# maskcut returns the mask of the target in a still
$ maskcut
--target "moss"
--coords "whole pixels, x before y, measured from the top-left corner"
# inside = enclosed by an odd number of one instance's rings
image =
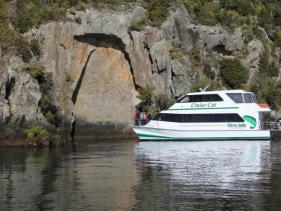
[[[224,82],[229,88],[234,89],[240,88],[242,84],[247,82],[248,76],[248,74],[246,70],[242,65],[238,59],[223,59],[220,63],[220,73],[222,78]]]

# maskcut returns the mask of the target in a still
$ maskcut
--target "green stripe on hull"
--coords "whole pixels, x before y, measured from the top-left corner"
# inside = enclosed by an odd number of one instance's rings
[[[192,108],[178,109],[169,109],[167,110],[172,111],[175,110],[173,111],[180,110],[203,110],[218,109],[237,109],[240,107],[216,107],[218,108],[214,107],[216,108]]]
[[[223,138],[222,137],[214,138],[208,138],[210,137],[202,138],[158,138],[158,139],[154,137],[147,137],[140,136],[139,138],[142,140],[149,140],[149,138],[151,138],[151,140],[184,140],[197,141],[204,140],[209,141],[207,140],[214,141],[231,140],[270,140],[270,137],[251,137],[253,138],[245,137],[235,137],[231,138],[227,137]]]
[[[268,140],[271,138],[269,137],[202,137],[198,138],[182,137],[174,137],[168,136],[156,135],[152,135],[139,133],[136,135],[138,135],[140,139],[148,139],[150,138],[155,140],[156,139],[157,141],[157,137],[159,139],[181,140]]]
[[[145,137],[156,138],[171,139],[176,137],[167,136],[159,135],[146,134],[142,133],[138,133],[136,134],[140,137]]]

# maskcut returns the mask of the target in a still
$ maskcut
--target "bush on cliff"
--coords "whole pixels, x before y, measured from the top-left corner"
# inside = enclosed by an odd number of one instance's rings
[[[208,77],[204,75],[199,81],[191,86],[190,91],[195,92],[199,91],[200,88],[204,89],[204,88],[208,86],[208,90],[210,91],[222,89],[222,86],[220,82],[216,80],[212,80],[211,78],[206,78]]]
[[[155,102],[156,108],[158,111],[165,110],[166,110],[174,104],[174,101],[165,94],[163,93],[161,94],[160,94],[156,96],[155,97]]]
[[[46,119],[49,123],[57,126],[59,124],[60,120],[57,113],[57,107],[52,103],[50,91],[51,91],[53,85],[52,82],[52,78],[51,74],[46,73],[45,69],[42,65],[35,63],[30,63],[32,64],[28,64],[22,69],[25,71],[29,73],[32,77],[38,81],[40,88],[40,92],[42,93],[42,97],[39,103],[42,112]]]
[[[246,83],[248,78],[248,74],[247,71],[242,65],[238,59],[223,59],[220,63],[220,73],[222,78],[224,82],[229,88],[234,89],[240,88],[242,84]]]
[[[141,112],[145,112],[149,113],[151,109],[153,102],[153,88],[148,85],[144,86],[146,87],[141,88],[138,90],[139,94],[138,98],[142,101],[141,102],[138,106],[138,107]]]
[[[250,85],[250,91],[254,92],[256,95],[258,102],[263,103],[268,103],[271,107],[273,109],[277,110],[281,108],[281,83],[279,82],[275,79],[268,77],[267,78],[264,74],[258,73],[253,79]]]
[[[260,58],[259,69],[261,74],[263,74],[267,77],[277,77],[279,73],[279,69],[276,61],[272,60],[270,60],[269,52],[265,51],[261,56]]]
[[[41,126],[37,124],[32,125],[30,128],[29,128],[25,130],[25,133],[27,138],[30,142],[34,143],[41,140],[42,139],[46,137],[48,137],[49,134],[47,130]]]
[[[153,113],[158,113],[159,111],[168,109],[174,102],[169,96],[164,93],[156,95],[154,94],[153,89],[151,86],[147,85],[144,87],[139,89],[139,94],[138,98],[142,101],[141,102],[138,106],[138,110],[142,112],[145,112],[151,115],[155,114]]]

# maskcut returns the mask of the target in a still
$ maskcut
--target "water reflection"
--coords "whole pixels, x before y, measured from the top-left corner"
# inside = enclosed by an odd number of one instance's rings
[[[275,142],[143,142],[136,144],[131,142],[113,143],[90,143],[80,143],[75,148],[69,147],[54,150],[14,149],[0,149],[0,210],[117,210],[278,210],[281,206],[281,142]]]
[[[162,142],[158,143],[152,142],[144,142],[139,144],[136,150],[138,168],[141,178],[137,187],[137,201],[136,210],[184,210],[189,208],[191,210],[197,209],[212,210],[217,209],[260,210],[264,204],[259,200],[270,193],[269,188],[271,182],[270,142],[167,142]]]
[[[128,143],[120,145],[115,143],[107,143],[105,144],[82,144],[78,146],[74,152],[71,148],[51,151],[45,150],[23,151],[11,149],[7,151],[1,151],[0,164],[0,172],[1,176],[0,187],[0,207],[6,210],[127,210],[134,205],[134,193],[132,188],[136,181],[134,161],[134,144]],[[14,155],[17,159],[12,159]]]

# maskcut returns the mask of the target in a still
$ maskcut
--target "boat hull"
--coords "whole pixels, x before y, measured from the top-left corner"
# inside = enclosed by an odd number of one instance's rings
[[[215,130],[181,130],[163,129],[147,127],[137,126],[132,126],[133,129],[138,136],[140,140],[173,140],[192,141],[196,141],[211,140],[215,141],[224,140],[270,140],[271,138],[270,131],[264,130],[219,130],[221,131]]]

